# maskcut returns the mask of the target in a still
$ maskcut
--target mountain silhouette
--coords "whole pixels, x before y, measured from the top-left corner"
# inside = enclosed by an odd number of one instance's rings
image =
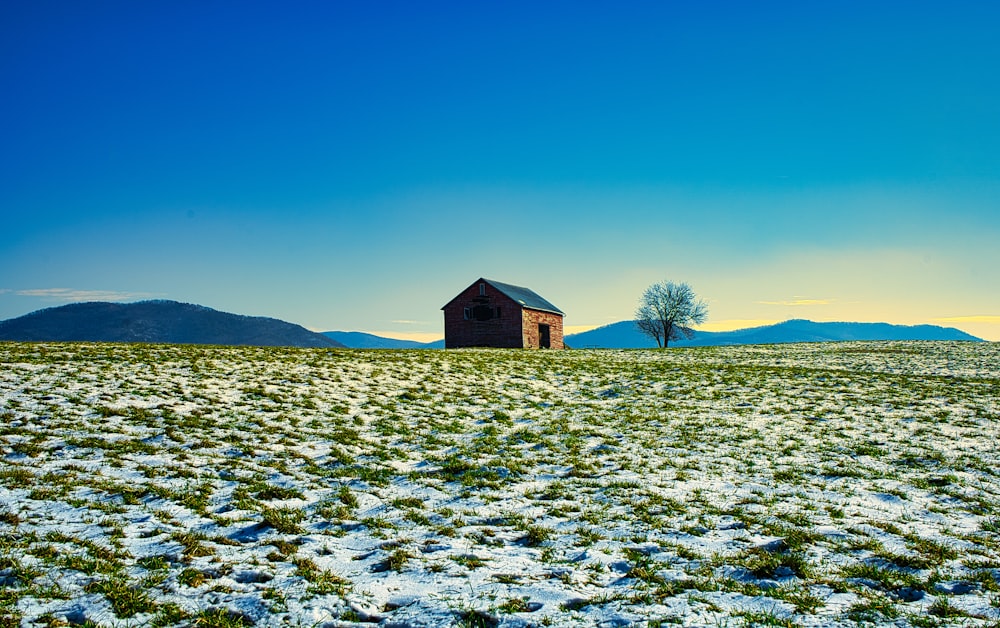
[[[16,318],[0,321],[0,340],[27,341],[75,341],[229,345],[246,346],[275,346],[328,348],[345,346],[337,341],[294,324],[271,318],[240,315],[222,312],[203,306],[164,300],[153,300],[127,304],[108,302],[85,302],[44,309]]]
[[[154,300],[127,304],[108,302],[79,303],[44,309],[16,318],[0,321],[0,340],[23,341],[70,341],[232,345],[243,346],[333,347],[396,349],[442,348],[444,341],[425,343],[387,338],[361,332],[312,332],[298,325],[271,318],[240,315],[222,312],[203,306],[164,300]],[[884,323],[822,322],[795,319],[776,324],[724,332],[696,332],[694,339],[671,342],[671,347],[679,347],[843,341],[921,340],[982,341],[976,337],[953,328],[930,325],[907,326]],[[565,337],[567,344],[574,348],[654,348],[656,343],[636,328],[634,321],[623,321]]]
[[[320,332],[349,348],[368,349],[418,349],[443,348],[443,341],[439,340],[427,343],[389,338],[363,332],[335,331]]]
[[[883,323],[834,322],[816,322],[799,319],[794,319],[777,324],[723,332],[696,332],[695,338],[670,342],[670,347],[714,346],[748,344],[768,344],[802,342],[916,340],[950,340],[981,341],[981,339],[956,329],[931,325],[906,326]],[[639,331],[633,321],[622,321],[584,332],[566,336],[565,341],[574,348],[656,348],[655,341]]]

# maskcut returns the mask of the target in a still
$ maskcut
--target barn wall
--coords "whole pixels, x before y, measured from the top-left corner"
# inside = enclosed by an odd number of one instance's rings
[[[461,293],[444,308],[445,344],[446,348],[470,347],[484,346],[506,348],[523,348],[522,332],[521,306],[511,299],[488,284],[485,284],[485,296],[481,296],[478,281]],[[488,320],[464,320],[464,309],[468,307],[472,308],[482,306],[493,308],[500,307],[501,317]]]
[[[547,324],[550,328],[550,349],[564,349],[563,333],[563,317],[558,314],[529,309],[524,309],[522,313],[522,328],[523,348],[539,348],[539,324]]]

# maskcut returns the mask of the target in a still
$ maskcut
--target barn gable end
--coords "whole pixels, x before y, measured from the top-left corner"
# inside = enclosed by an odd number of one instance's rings
[[[472,347],[527,348],[564,348],[563,337],[563,313],[555,306],[529,289],[488,279],[480,278],[442,307],[444,314],[446,348]]]

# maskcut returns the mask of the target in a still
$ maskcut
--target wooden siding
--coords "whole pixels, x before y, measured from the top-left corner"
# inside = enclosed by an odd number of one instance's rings
[[[539,348],[539,324],[549,325],[549,344],[551,349],[563,349],[563,315],[526,308],[486,282],[477,281],[464,290],[444,307],[445,348],[476,347],[521,348]],[[487,309],[493,314],[489,317],[485,316]],[[499,308],[499,316],[495,315]]]

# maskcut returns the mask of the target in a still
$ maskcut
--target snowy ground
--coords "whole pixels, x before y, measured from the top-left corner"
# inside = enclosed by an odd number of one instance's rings
[[[381,621],[386,626],[683,625],[725,626],[1000,625],[1000,344],[860,343],[642,351],[371,351],[121,345],[0,343],[0,626],[86,624],[108,626],[337,626]]]

